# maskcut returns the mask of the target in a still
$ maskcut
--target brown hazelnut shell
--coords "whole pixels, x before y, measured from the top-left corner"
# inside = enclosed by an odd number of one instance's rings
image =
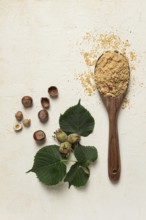
[[[45,140],[46,138],[46,133],[45,135],[44,131],[40,130],[38,130],[34,132],[33,137],[36,142],[40,142]]]
[[[51,97],[54,98],[58,97],[58,88],[54,86],[52,86],[48,88],[48,92]]]
[[[33,102],[33,101],[32,97],[28,96],[24,96],[21,101],[23,105],[23,106],[27,108],[32,106]]]
[[[49,115],[46,109],[42,109],[44,110],[40,110],[38,113],[38,116],[39,120],[43,123],[47,122],[49,118]]]
[[[43,108],[48,109],[50,106],[50,100],[46,97],[42,97],[41,100],[41,104]]]

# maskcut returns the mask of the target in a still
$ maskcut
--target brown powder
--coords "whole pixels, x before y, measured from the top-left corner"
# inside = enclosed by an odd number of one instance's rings
[[[121,39],[117,34],[113,33],[103,34],[99,34],[95,32],[87,32],[83,37],[83,41],[79,43],[80,51],[86,65],[86,67],[83,71],[78,74],[76,74],[76,79],[80,80],[81,83],[85,91],[88,95],[92,95],[96,89],[96,85],[95,85],[93,77],[94,75],[94,68],[98,58],[102,54],[106,51],[109,50],[113,51],[116,50],[126,56],[129,62],[130,69],[131,73],[135,68],[135,62],[137,58],[135,53],[132,49],[131,51],[131,46],[128,40],[121,40]]]
[[[80,79],[82,85],[85,89],[85,91],[89,94],[87,95],[92,95],[95,90],[96,90],[96,86],[94,80],[94,74],[93,72],[90,72],[86,73],[80,73],[78,76]]]
[[[121,41],[120,37],[114,34],[115,33],[110,33],[108,34],[100,34],[99,37],[99,41],[98,39],[99,44],[101,44],[104,49],[109,49],[107,48],[113,47],[111,48],[117,50],[119,47],[121,43]],[[125,41],[124,43],[126,43]]]
[[[128,83],[129,81],[130,71],[128,62],[127,58],[123,55],[116,51],[107,51],[100,57],[96,65],[94,78],[97,86],[98,90],[106,96],[109,96],[114,97],[124,93],[127,88]]]

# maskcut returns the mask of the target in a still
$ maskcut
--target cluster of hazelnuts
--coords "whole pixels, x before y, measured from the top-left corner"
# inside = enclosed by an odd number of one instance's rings
[[[43,108],[43,109],[38,112],[38,117],[40,121],[40,122],[45,123],[48,121],[49,117],[48,111],[47,110],[50,106],[50,100],[46,97],[42,97],[41,100],[41,104]],[[23,119],[23,113],[21,111],[17,111],[19,112],[16,112],[15,117],[16,118],[18,122],[14,125],[14,129],[15,131],[19,131],[22,130],[23,126],[28,127],[31,125],[31,120],[29,119]],[[28,96],[24,96],[21,101],[24,107],[27,108],[32,107],[33,103],[33,101],[32,97]],[[45,131],[39,130],[35,132],[33,136],[36,141],[41,141],[45,140],[46,136],[44,132]],[[58,97],[58,91],[57,87],[53,86],[52,86],[48,88],[48,92],[50,96],[50,97],[54,98]]]
[[[80,136],[78,134],[74,133],[72,133],[68,135],[63,131],[60,129],[58,129],[55,133],[54,131],[55,136],[55,140],[56,138],[60,145],[59,147],[59,150],[63,157],[67,158],[67,156],[68,158],[71,152],[74,148],[75,144],[77,144],[80,140]]]
[[[23,124],[25,127],[29,127],[31,123],[31,120],[29,119],[23,119],[23,113],[21,111],[17,111],[15,114],[15,118],[16,118],[18,122],[14,125],[14,130],[16,131],[18,131],[22,130],[23,126],[21,125]],[[22,121],[22,124],[20,122]]]

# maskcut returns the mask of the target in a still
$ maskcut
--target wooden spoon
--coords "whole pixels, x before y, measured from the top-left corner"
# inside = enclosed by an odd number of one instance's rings
[[[118,128],[117,124],[118,114],[120,108],[126,94],[127,90],[125,92],[117,97],[113,98],[108,96],[105,96],[99,92],[102,100],[107,110],[109,118],[109,137],[108,156],[108,174],[111,181],[118,181],[120,177],[121,168],[120,157],[119,143],[118,132]]]
[[[127,88],[124,93],[120,94],[119,96],[113,97],[103,95],[99,90],[99,93],[101,98],[107,110],[109,119],[109,137],[108,156],[108,173],[109,177],[112,182],[116,182],[119,180],[121,171],[120,153],[119,144],[118,131],[118,127],[117,123],[118,115],[120,108],[125,97],[127,92]],[[96,64],[95,69],[96,71],[96,67],[100,58],[100,56]],[[130,73],[130,68],[129,71]]]

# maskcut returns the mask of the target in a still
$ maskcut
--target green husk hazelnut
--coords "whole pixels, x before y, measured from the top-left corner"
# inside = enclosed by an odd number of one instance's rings
[[[78,134],[74,133],[72,135],[71,133],[68,137],[68,139],[67,139],[69,143],[74,144],[79,142],[80,140],[80,136]]]
[[[68,157],[70,155],[71,149],[71,144],[70,143],[66,141],[66,142],[61,143],[60,146],[59,150],[61,154],[62,154],[66,157]]]
[[[67,134],[63,131],[60,129],[59,129],[55,132],[54,133],[55,135],[57,140],[61,143],[65,142],[67,139]]]

